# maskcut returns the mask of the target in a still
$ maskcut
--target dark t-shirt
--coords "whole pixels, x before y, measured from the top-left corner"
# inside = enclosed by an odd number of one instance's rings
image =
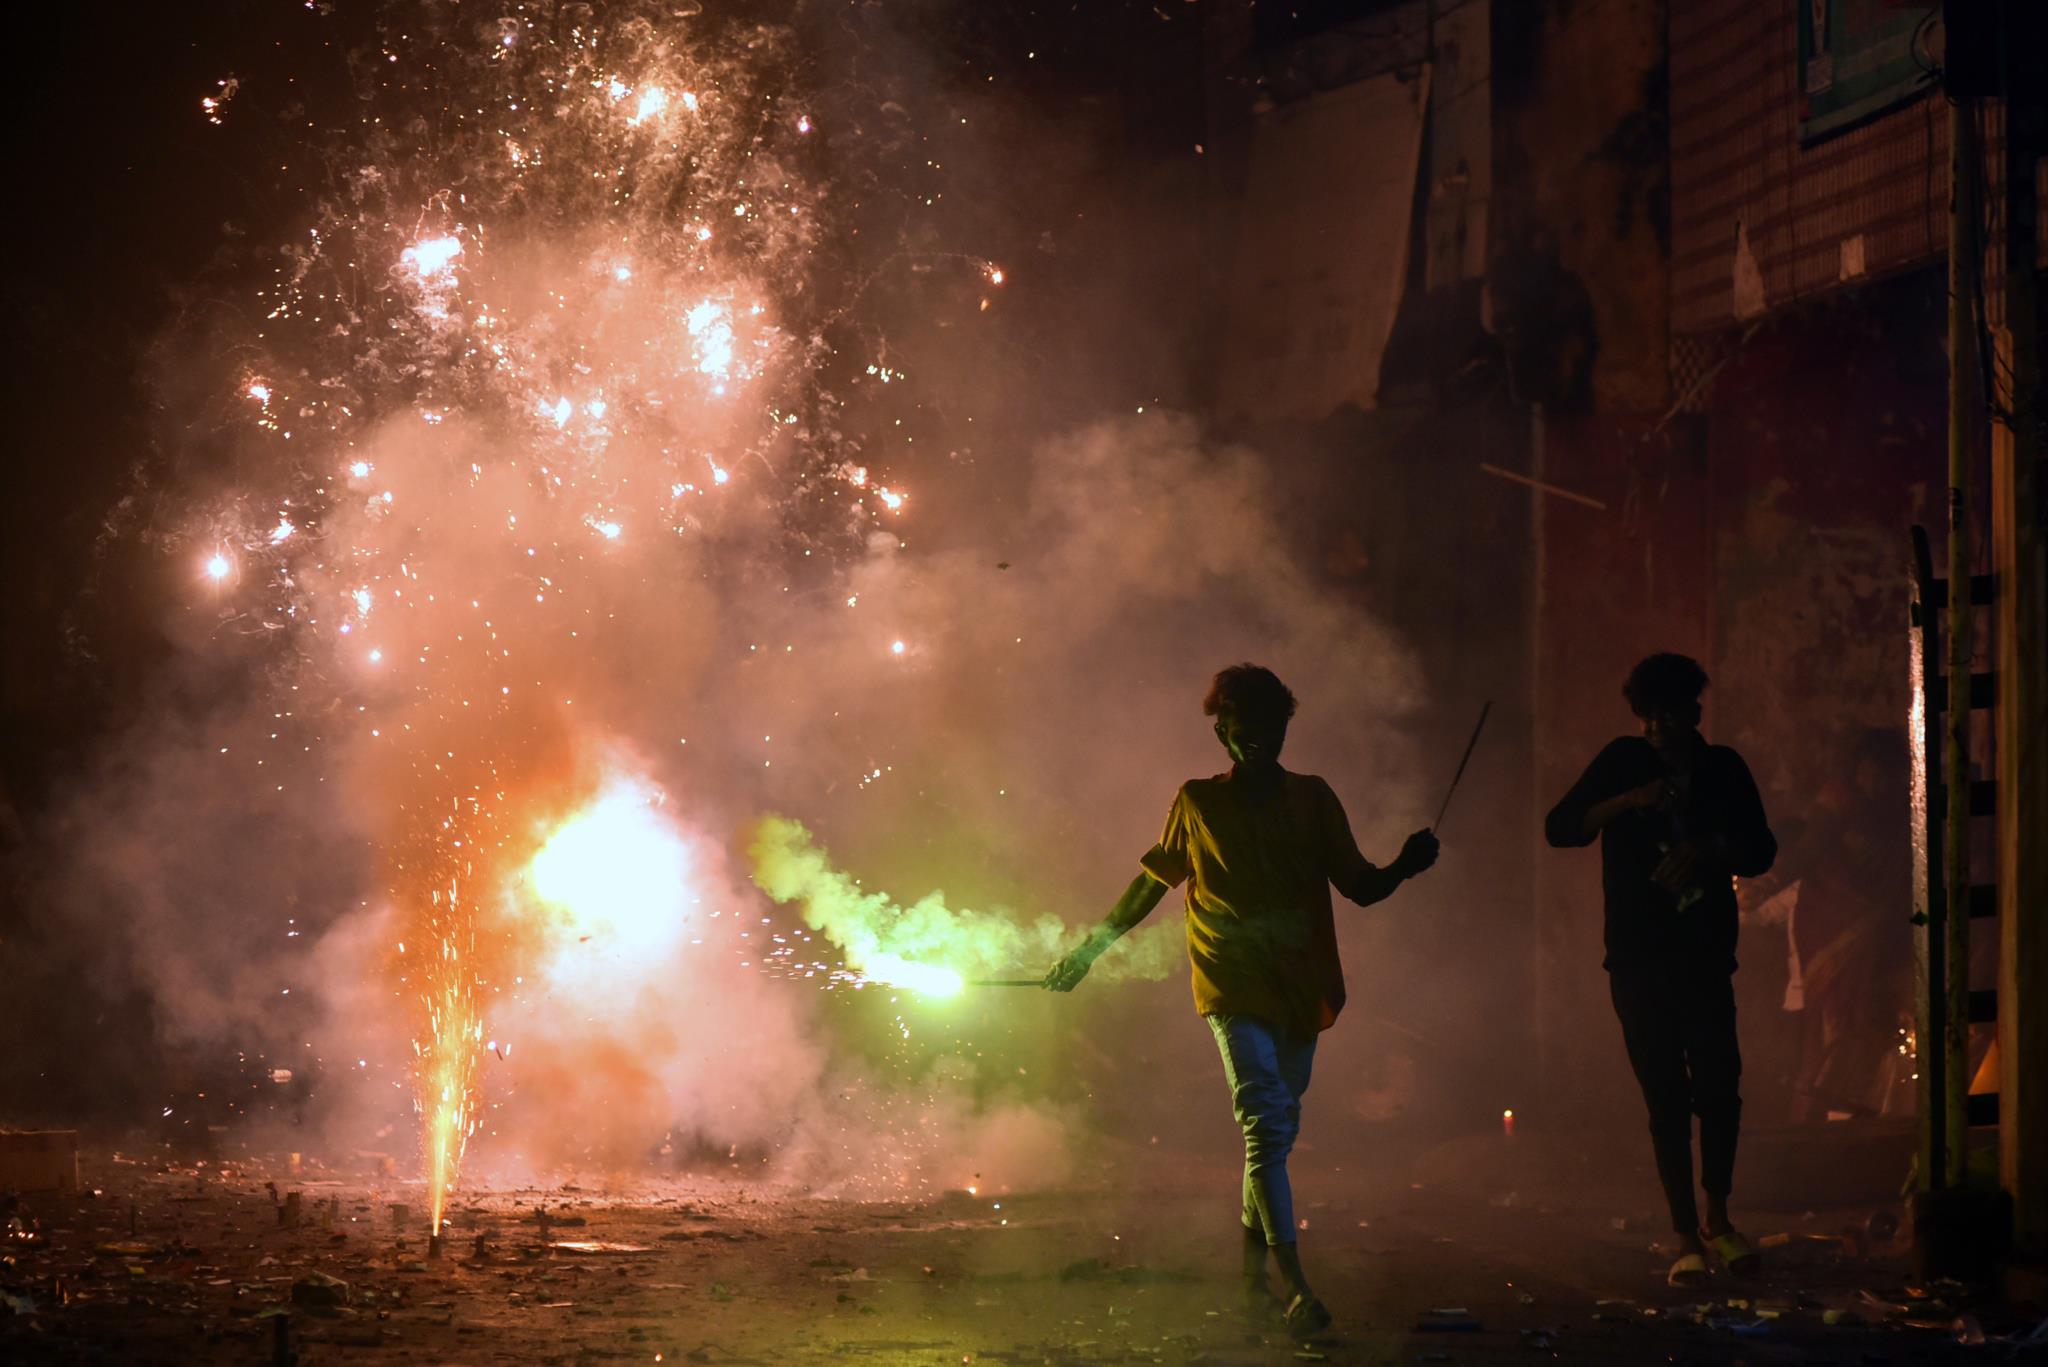
[[[1677,962],[1701,969],[1733,972],[1739,919],[1731,877],[1756,877],[1768,871],[1778,851],[1753,780],[1742,758],[1732,749],[1701,742],[1689,783],[1672,811],[1636,810],[1625,811],[1601,832],[1607,969]],[[1553,847],[1584,847],[1594,839],[1583,832],[1589,808],[1668,774],[1651,743],[1640,737],[1621,737],[1608,744],[1546,818],[1546,837]],[[1669,846],[1711,835],[1723,836],[1728,843],[1727,867],[1704,869],[1704,895],[1681,912],[1676,895],[1650,880]]]

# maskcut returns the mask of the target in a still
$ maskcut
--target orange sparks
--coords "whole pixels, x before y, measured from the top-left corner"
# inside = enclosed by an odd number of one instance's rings
[[[424,861],[440,875],[422,908],[429,951],[418,982],[424,1023],[414,1042],[418,1066],[415,1099],[424,1124],[423,1144],[433,1234],[441,1233],[449,1193],[458,1177],[467,1142],[476,1128],[478,1072],[483,1031],[477,998],[475,909],[464,898],[463,879],[469,872],[467,865],[456,870],[453,850],[436,839],[447,835],[448,822],[442,824]]]

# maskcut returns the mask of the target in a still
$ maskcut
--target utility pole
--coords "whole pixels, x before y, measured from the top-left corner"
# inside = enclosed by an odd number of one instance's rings
[[[2048,618],[2048,472],[2044,472],[2044,394],[2041,375],[2041,229],[2037,171],[2048,151],[2048,7],[2035,0],[1947,0],[1942,81],[1951,106],[1953,172],[1951,214],[1950,629],[1946,822],[1948,975],[1945,1134],[1952,1136],[1965,1107],[1953,1051],[1963,1034],[1954,1028],[1959,956],[1967,953],[1967,914],[1955,895],[1967,891],[1967,729],[1955,725],[1966,699],[1968,648],[1968,440],[1976,426],[1966,374],[1978,369],[1977,389],[1990,418],[1989,584],[1995,811],[1994,896],[2000,948],[1996,1002],[1998,1191],[1974,1193],[1955,1186],[1962,1151],[1952,1143],[1921,1206],[1929,1227],[1915,1243],[1930,1253],[1951,1237],[1948,1254],[1990,1240],[2010,1251],[2009,1292],[2024,1300],[2048,1293],[2048,838]],[[1986,169],[1978,112],[1997,126],[1998,161]],[[1986,200],[1990,205],[1988,243],[1976,240]]]
[[[1948,623],[1944,836],[1946,974],[1944,1171],[1936,1177],[1939,1188],[1960,1189],[1965,1183],[1969,1070],[1970,709],[1969,704],[1974,642],[1971,597],[1972,566],[1969,497],[1978,406],[1975,382],[1976,331],[1973,288],[1980,269],[1976,184],[1978,172],[1973,100],[1953,95],[1949,101],[1951,180],[1948,261]]]

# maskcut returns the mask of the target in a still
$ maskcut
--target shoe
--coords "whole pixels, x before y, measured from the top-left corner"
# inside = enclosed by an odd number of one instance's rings
[[[1332,1324],[1332,1316],[1320,1300],[1311,1295],[1296,1295],[1287,1306],[1285,1317],[1286,1326],[1291,1336],[1298,1340],[1306,1339],[1327,1329]]]
[[[1686,1252],[1672,1264],[1667,1274],[1667,1285],[1676,1288],[1696,1288],[1706,1285],[1709,1280],[1709,1271],[1704,1255],[1699,1252]]]
[[[1743,1278],[1750,1278],[1760,1274],[1762,1261],[1760,1254],[1746,1236],[1731,1228],[1719,1235],[1707,1239],[1708,1245],[1731,1274]]]

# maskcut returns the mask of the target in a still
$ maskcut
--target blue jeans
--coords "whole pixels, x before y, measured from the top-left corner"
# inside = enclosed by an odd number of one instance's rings
[[[1309,1085],[1316,1038],[1296,1039],[1265,1020],[1249,1016],[1220,1014],[1205,1017],[1216,1038],[1231,1091],[1234,1113],[1245,1135],[1245,1163],[1243,1185],[1243,1222],[1247,1229],[1262,1230],[1269,1245],[1295,1242],[1295,1224],[1286,1161],[1299,1132],[1301,1098]]]

